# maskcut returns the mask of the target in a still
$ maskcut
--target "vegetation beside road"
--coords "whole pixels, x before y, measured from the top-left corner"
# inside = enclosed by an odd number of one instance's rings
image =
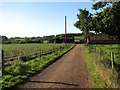
[[[82,45],[84,51],[85,59],[88,65],[90,75],[94,83],[95,88],[118,88],[119,86],[119,75],[120,71],[116,71],[116,69],[115,67],[112,71],[111,64],[107,62],[109,62],[109,59],[106,57],[110,57],[106,55],[108,54],[106,54],[102,60],[101,62],[101,57],[103,57],[102,54],[100,57],[99,51],[98,53],[99,48],[92,50],[90,46]],[[110,47],[111,47],[111,51],[113,47],[114,47],[118,48],[117,47],[116,45],[112,45],[114,46],[112,47],[109,45],[105,45],[101,46],[103,45],[98,45],[100,47],[103,49],[104,48],[106,48],[106,50],[110,50]],[[91,45],[93,49],[95,46],[98,46],[96,45]]]
[[[93,81],[95,89],[96,88],[104,88],[105,86],[104,82],[96,70],[94,63],[94,61],[95,57],[89,53],[88,49],[85,47],[86,46],[82,44],[82,46],[84,53],[85,59],[87,63],[89,71],[89,73]]]

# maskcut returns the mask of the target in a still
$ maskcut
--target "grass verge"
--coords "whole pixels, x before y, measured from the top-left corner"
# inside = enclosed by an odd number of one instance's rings
[[[94,84],[94,87],[97,88],[104,88],[105,86],[104,82],[96,70],[96,68],[94,64],[95,57],[91,54],[93,53],[89,53],[89,51],[84,45],[83,43],[82,46],[84,53],[85,59],[87,63],[89,71],[89,73],[91,77]]]
[[[10,88],[22,82],[29,77],[35,75],[37,73],[38,73],[54,62],[57,60],[66,53],[70,50],[75,46],[75,44],[71,46],[68,46],[70,47],[64,49],[60,51],[55,52],[49,55],[43,56],[40,58],[36,58],[36,59],[25,62],[21,62],[23,61],[16,63],[15,63],[12,65],[5,68],[3,77],[2,78],[2,89]]]
[[[91,52],[83,43],[82,47],[84,52],[86,62],[87,62],[89,70],[89,73],[94,83],[94,87],[97,88],[118,88],[119,87],[117,83],[117,75],[116,71],[111,69],[111,68],[106,67],[105,65],[100,62],[99,58],[99,54],[96,52]]]

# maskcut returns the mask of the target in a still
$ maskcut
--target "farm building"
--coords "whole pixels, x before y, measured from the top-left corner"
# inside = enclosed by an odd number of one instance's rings
[[[103,35],[89,35],[86,42],[89,44],[115,44],[119,43],[118,40],[115,40],[111,39],[111,37]]]
[[[49,43],[65,43],[65,38],[61,37],[62,38],[56,38],[50,39]],[[74,43],[74,37],[67,37],[67,38],[66,42],[69,43]]]
[[[85,41],[84,36],[78,36],[74,37],[74,40],[75,44],[80,44],[85,43]]]

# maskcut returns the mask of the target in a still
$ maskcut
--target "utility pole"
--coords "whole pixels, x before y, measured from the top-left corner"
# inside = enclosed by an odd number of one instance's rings
[[[65,47],[66,49],[67,37],[66,35],[67,31],[66,20],[66,15],[65,17]]]

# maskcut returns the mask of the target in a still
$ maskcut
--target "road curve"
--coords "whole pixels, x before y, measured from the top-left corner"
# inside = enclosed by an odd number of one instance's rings
[[[34,77],[30,77],[30,79],[25,83],[21,85],[18,85],[17,88],[93,88],[93,84],[89,75],[88,74],[88,68],[85,60],[84,57],[83,51],[81,45],[76,45],[74,48],[67,53],[54,63],[45,69],[35,76]]]

